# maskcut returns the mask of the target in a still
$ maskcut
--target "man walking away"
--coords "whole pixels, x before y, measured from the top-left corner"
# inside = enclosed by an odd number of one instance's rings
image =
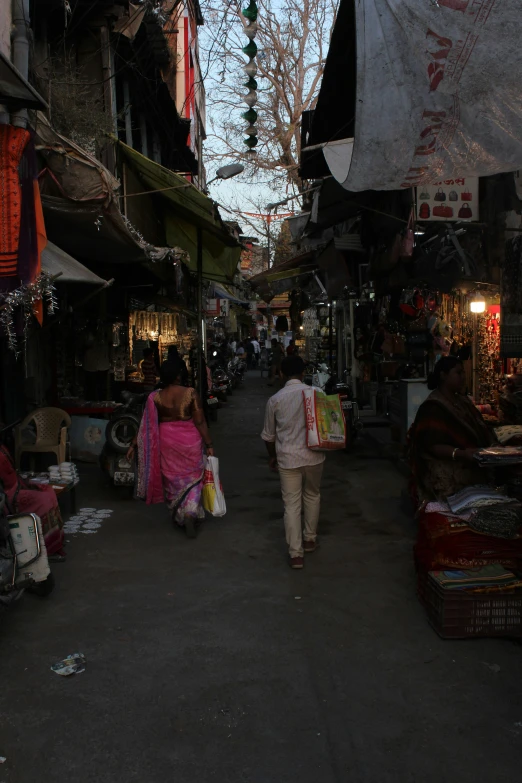
[[[268,386],[273,386],[274,378],[279,377],[281,368],[281,363],[284,357],[284,349],[280,342],[274,337],[271,342],[272,356],[271,363]]]
[[[293,355],[284,358],[281,364],[281,371],[285,385],[281,390],[269,399],[266,407],[264,428],[261,437],[266,443],[269,456],[269,465],[272,470],[279,470],[284,508],[284,522],[287,542],[289,547],[290,566],[294,569],[302,569],[304,564],[303,553],[313,553],[318,546],[317,531],[320,509],[320,485],[325,457],[323,453],[310,450],[306,444],[306,423],[302,391],[309,388],[303,382],[305,365],[301,357]],[[301,522],[301,510],[304,502],[304,542]]]
[[[253,337],[251,341],[253,348],[254,348],[253,367],[257,367],[259,363],[261,348],[260,349],[260,344],[257,339],[258,338]]]

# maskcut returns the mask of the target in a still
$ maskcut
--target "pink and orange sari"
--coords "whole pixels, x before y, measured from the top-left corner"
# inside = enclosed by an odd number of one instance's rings
[[[203,448],[201,435],[192,421],[159,422],[158,412],[155,402],[155,393],[151,393],[147,401],[138,436],[138,468],[137,497],[144,500],[149,504],[167,502],[174,521],[181,526],[187,517],[198,519],[204,517],[201,499],[204,471]]]

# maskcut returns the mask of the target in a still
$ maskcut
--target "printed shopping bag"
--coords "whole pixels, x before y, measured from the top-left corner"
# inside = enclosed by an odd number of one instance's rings
[[[307,446],[313,450],[333,450],[346,448],[346,425],[339,395],[327,395],[317,389],[311,387],[303,391],[303,397],[307,437]]]
[[[222,487],[219,477],[219,460],[215,457],[205,457],[205,468],[202,493],[202,501],[204,509],[210,513],[215,517],[220,517],[226,515],[226,505]]]

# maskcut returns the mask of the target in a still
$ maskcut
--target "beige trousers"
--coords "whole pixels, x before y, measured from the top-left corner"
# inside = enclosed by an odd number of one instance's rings
[[[304,538],[308,541],[316,541],[320,508],[320,485],[324,462],[313,466],[305,466],[293,469],[279,469],[284,509],[284,521],[286,536],[290,557],[303,556],[303,535],[301,517],[301,511],[304,503]]]

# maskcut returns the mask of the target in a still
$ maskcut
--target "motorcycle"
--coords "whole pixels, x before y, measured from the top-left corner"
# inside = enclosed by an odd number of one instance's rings
[[[143,412],[149,393],[135,394],[124,390],[121,395],[123,403],[116,408],[111,415],[106,427],[105,434],[106,441],[100,456],[100,464],[102,469],[109,477],[114,486],[122,486],[133,487],[135,481],[134,466],[133,462],[128,460],[126,455],[129,448],[137,436]]]
[[[40,518],[33,513],[22,513],[14,515],[7,515],[5,492],[0,482],[0,605],[6,607],[18,599],[26,589],[42,597],[48,596],[54,588],[54,578],[50,570]]]

